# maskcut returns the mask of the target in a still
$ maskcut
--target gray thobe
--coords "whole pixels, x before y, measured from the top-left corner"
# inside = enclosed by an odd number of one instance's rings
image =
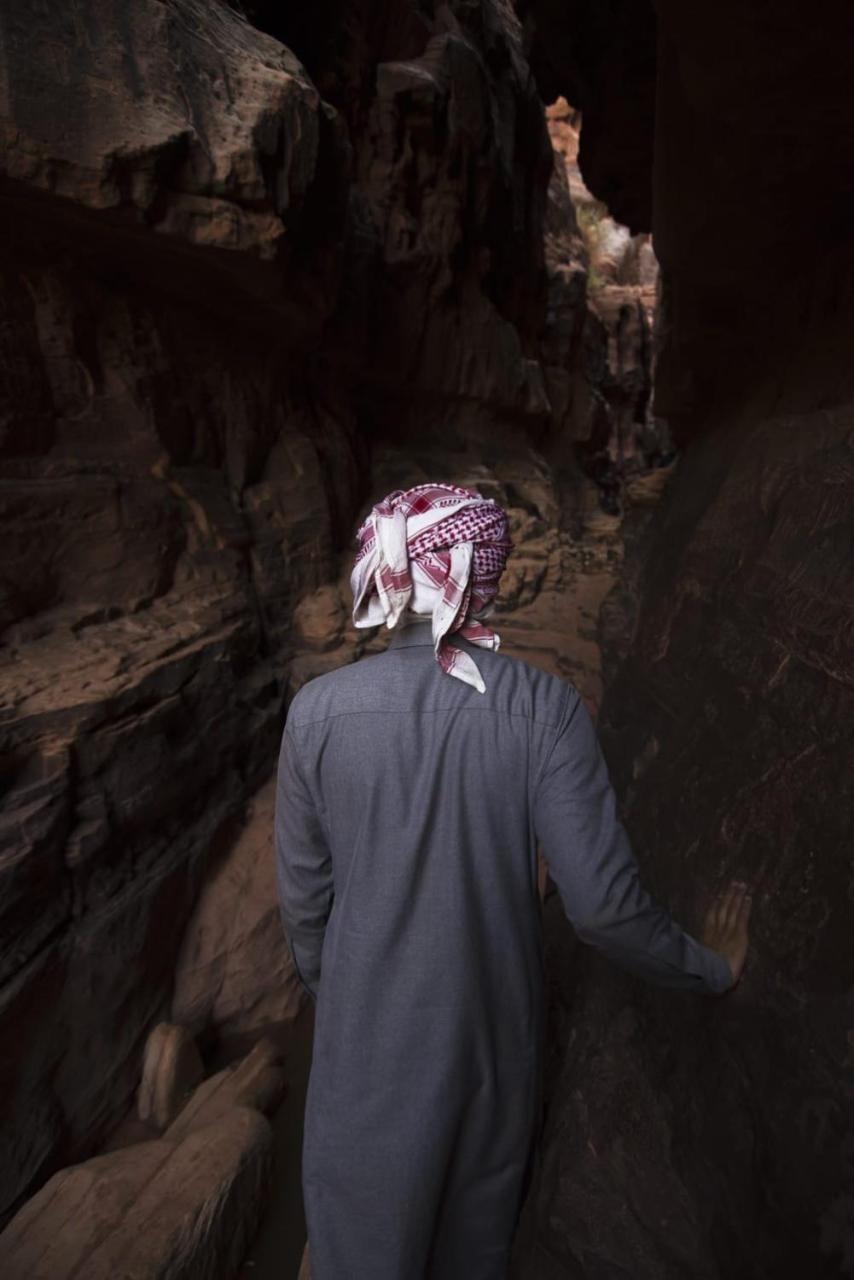
[[[311,680],[290,705],[280,752],[276,812],[276,858],[282,914],[298,974],[316,1001],[313,1055],[306,1098],[302,1176],[313,1280],[504,1280],[521,1202],[529,1184],[539,1108],[544,1019],[543,948],[537,874],[538,842],[577,935],[622,966],[658,985],[702,993],[720,993],[732,983],[727,961],[684,931],[643,889],[590,714],[575,687],[520,660],[453,639],[473,656],[487,685],[485,694],[442,672],[433,656],[430,621],[418,621],[393,631],[388,650]]]

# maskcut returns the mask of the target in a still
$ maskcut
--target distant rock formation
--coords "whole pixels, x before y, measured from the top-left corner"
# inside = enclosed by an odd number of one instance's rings
[[[607,435],[589,439],[590,448],[611,459],[618,473],[653,449],[643,447],[651,435],[656,440],[659,430],[652,413],[653,341],[658,291],[658,267],[649,233],[634,233],[611,218],[606,207],[591,194],[582,177],[578,162],[582,124],[581,113],[560,97],[546,109],[550,137],[566,177],[580,237],[588,260],[587,299],[593,321],[598,321],[603,331],[605,374],[597,385],[607,410]],[[591,474],[597,474],[591,457]]]

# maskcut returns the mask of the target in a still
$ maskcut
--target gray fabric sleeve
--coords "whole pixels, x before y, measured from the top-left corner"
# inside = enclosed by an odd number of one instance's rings
[[[275,855],[280,911],[286,935],[298,978],[308,993],[316,1000],[320,978],[323,940],[333,898],[332,860],[317,810],[300,768],[297,749],[286,725],[283,735],[278,765],[275,820]]]
[[[559,729],[534,787],[534,820],[536,833],[567,916],[580,938],[620,966],[655,985],[718,995],[733,985],[727,959],[689,935],[643,888],[628,836],[617,814],[616,797],[591,715],[574,687],[567,685],[567,697]]]

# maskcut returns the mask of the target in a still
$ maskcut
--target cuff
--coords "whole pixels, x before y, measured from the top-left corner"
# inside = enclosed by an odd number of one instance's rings
[[[733,974],[729,964],[725,957],[713,949],[697,943],[698,947],[703,954],[706,961],[705,974],[708,991],[712,994],[722,994],[731,988],[734,984]]]

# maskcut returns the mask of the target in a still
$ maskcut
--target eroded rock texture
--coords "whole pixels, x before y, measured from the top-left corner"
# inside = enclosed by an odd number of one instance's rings
[[[578,163],[582,128],[581,114],[561,97],[546,109],[548,127],[558,162],[563,167],[579,232],[588,261],[587,298],[591,314],[588,327],[602,332],[603,376],[595,383],[605,410],[607,431],[589,439],[586,452],[599,462],[596,448],[608,454],[618,473],[624,475],[635,462],[643,464],[668,452],[666,437],[651,408],[653,362],[652,355],[658,288],[658,266],[648,232],[634,233],[611,217],[606,206],[594,197],[583,180]]]
[[[273,770],[288,688],[359,651],[347,618],[340,555],[367,492],[371,442],[442,438],[471,459],[502,432],[530,438],[574,484],[557,506],[571,520],[578,491],[570,447],[596,429],[596,361],[572,233],[553,221],[545,244],[545,210],[569,203],[509,3],[425,5],[392,0],[383,5],[247,6],[249,17],[217,0],[45,2],[33,10],[7,4],[0,15],[3,139],[0,364],[5,379],[0,436],[3,557],[0,598],[4,797],[0,870],[1,1216],[57,1168],[92,1152],[132,1100],[147,1032],[170,1013],[175,965],[201,886],[229,863],[249,803]],[[260,994],[245,986],[219,1008],[220,973],[196,995],[200,1022],[215,1036]],[[282,949],[272,968],[288,972]]]
[[[294,970],[289,949],[284,945],[276,885],[273,843],[276,780],[272,778],[251,801],[245,825],[233,847],[208,875],[186,928],[176,964],[171,1015],[174,1021],[205,1042],[216,1036],[219,1042],[244,1043],[269,1028],[293,1021],[310,1000]],[[328,586],[307,597],[298,615],[305,615],[307,603],[328,597],[333,588]],[[329,642],[334,643],[334,628],[330,626]]]
[[[375,643],[348,627],[345,542],[370,497],[445,469],[505,501],[525,550],[509,572],[502,629],[507,645],[587,686],[649,885],[694,929],[704,896],[736,873],[757,884],[751,964],[738,991],[713,1004],[641,987],[577,946],[552,897],[548,900],[553,1032],[541,1174],[528,1210],[519,1274],[559,1280],[854,1275],[851,866],[852,512],[854,258],[848,232],[854,153],[850,106],[851,9],[835,0],[811,21],[799,6],[519,0],[519,23],[508,1],[300,5],[46,0],[0,13],[4,165],[0,196],[2,292],[2,753],[5,786],[0,894],[1,1215],[58,1168],[90,1153],[132,1100],[147,1033],[171,1011],[177,956],[192,956],[209,889],[255,858],[251,834],[238,840],[253,796],[261,813],[289,688]],[[609,435],[609,317],[589,318],[588,264],[564,166],[555,166],[538,92],[581,109],[579,172],[591,194],[634,234],[652,231],[664,281],[655,407],[684,448],[658,509],[642,483],[629,502],[626,572],[601,613],[607,690],[601,699],[593,622],[608,579],[610,515],[581,601],[573,532],[586,508],[574,446],[602,447]],[[210,976],[192,996],[201,1027],[215,1037],[267,995],[210,954]]]
[[[119,1274],[131,1280],[229,1280],[235,1276],[257,1226],[270,1189],[273,1137],[265,1116],[282,1096],[285,1078],[274,1046],[261,1040],[247,1059],[205,1081],[195,1091],[159,1139],[140,1141],[59,1172],[18,1212],[0,1237],[0,1260],[6,1280],[69,1280],[84,1273],[94,1280],[111,1280]],[[153,1035],[178,1033],[181,1029],[160,1024]]]
[[[293,601],[324,578],[337,525],[353,503],[359,464],[352,414],[329,394],[309,393],[302,358],[291,344],[331,304],[309,254],[297,254],[322,163],[342,164],[341,151],[325,138],[324,108],[294,57],[217,5],[128,5],[121,22],[108,4],[5,11],[3,45],[9,176],[3,185],[4,270],[3,605],[3,754],[8,787],[3,809],[2,980],[4,1207],[50,1170],[87,1150],[113,1124],[134,1092],[145,1033],[166,1012],[181,933],[205,869],[232,840],[244,800],[266,778],[277,749]],[[296,325],[293,295],[301,280],[312,303]]]
[[[685,446],[661,506],[629,513],[626,571],[601,611],[606,690],[598,723],[628,824],[649,884],[687,926],[696,929],[709,894],[737,875],[755,884],[752,949],[740,987],[716,1003],[676,997],[629,980],[577,947],[556,905],[549,926],[554,1041],[540,1179],[526,1224],[531,1230],[519,1274],[543,1280],[854,1276],[854,1091],[854,953],[851,827],[854,815],[851,639],[854,632],[854,411],[849,358],[854,252],[841,228],[850,208],[854,128],[848,87],[851,9],[831,4],[814,27],[795,6],[690,6],[658,3],[656,165],[644,171],[600,134],[581,169],[593,192],[607,199],[614,166],[640,199],[653,182],[653,235],[664,278],[662,344],[655,403]],[[603,7],[599,44],[611,66],[592,65],[585,100],[570,69],[582,52],[558,47],[556,5],[529,5],[532,39],[548,41],[549,66],[571,72],[553,85],[588,111],[604,78],[634,80],[636,57],[624,61],[623,24],[639,4],[611,5],[611,31]]]

